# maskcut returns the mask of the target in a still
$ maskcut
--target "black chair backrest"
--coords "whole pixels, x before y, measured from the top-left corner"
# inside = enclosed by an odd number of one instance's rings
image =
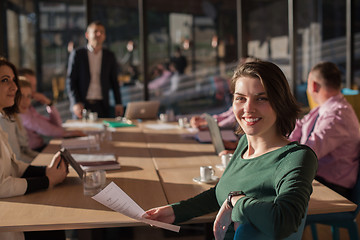
[[[358,205],[356,210],[355,211],[355,217],[360,210],[360,166],[359,168],[358,175],[356,183],[354,187],[351,192],[350,199],[350,200]],[[358,158],[358,161],[360,161],[360,155]]]

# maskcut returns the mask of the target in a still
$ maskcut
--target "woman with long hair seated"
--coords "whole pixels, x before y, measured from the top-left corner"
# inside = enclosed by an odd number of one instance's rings
[[[59,152],[54,155],[52,162],[49,166],[32,166],[26,163],[17,160],[8,142],[8,135],[0,128],[0,198],[4,198],[22,195],[45,189],[51,188],[60,183],[66,178],[68,171],[67,165],[61,159]],[[17,72],[15,66],[4,58],[0,58],[0,111],[3,117],[7,117],[10,121],[18,110],[18,104],[20,97],[20,89],[19,91]],[[24,237],[23,232],[0,232],[0,239],[36,239],[36,237]],[[61,234],[55,234],[53,235],[61,236]]]

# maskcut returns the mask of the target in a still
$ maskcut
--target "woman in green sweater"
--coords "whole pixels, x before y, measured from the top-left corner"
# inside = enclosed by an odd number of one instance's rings
[[[273,63],[261,61],[256,61],[237,66],[231,82],[231,89],[234,94],[233,103],[233,110],[240,127],[238,131],[244,133],[230,162],[216,186],[190,199],[173,204],[148,210],[146,218],[171,223],[183,222],[192,218],[212,212],[218,211],[214,224],[214,234],[216,239],[233,239],[235,229],[241,224],[249,224],[262,234],[270,239],[279,239],[284,238],[297,231],[302,219],[305,215],[312,190],[312,182],[315,176],[317,168],[317,159],[315,153],[309,148],[296,142],[288,142],[287,137],[294,128],[296,119],[300,111],[295,99],[292,95],[286,79],[281,70]]]

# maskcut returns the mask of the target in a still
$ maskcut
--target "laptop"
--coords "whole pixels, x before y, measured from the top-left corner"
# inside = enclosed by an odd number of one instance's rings
[[[213,144],[216,152],[218,154],[225,149],[222,138],[221,132],[216,120],[210,115],[206,113],[202,115],[205,119],[207,123],[211,138]]]
[[[138,101],[136,102],[129,102],[127,105],[124,117],[128,119],[157,119],[158,117],[158,111],[160,106],[160,102],[158,101]]]

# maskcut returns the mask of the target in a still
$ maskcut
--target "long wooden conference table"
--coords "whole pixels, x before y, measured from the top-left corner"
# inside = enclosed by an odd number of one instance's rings
[[[95,149],[87,150],[71,150],[72,153],[115,153],[122,167],[118,170],[106,171],[107,183],[114,182],[145,210],[186,199],[214,186],[214,184],[201,184],[194,182],[193,178],[199,176],[199,167],[203,165],[212,165],[215,170],[215,175],[220,177],[223,171],[216,168],[216,165],[221,163],[220,158],[216,155],[212,144],[202,144],[191,138],[185,138],[182,134],[186,133],[187,129],[176,128],[159,130],[148,128],[149,123],[156,125],[156,121],[139,123],[134,127],[118,128],[112,134],[112,141],[102,141],[99,151]],[[18,197],[0,199],[0,231],[30,231],[68,229],[84,229],[135,226],[146,225],[105,207],[88,196],[84,196],[82,182],[77,176],[74,170],[70,168],[70,173],[64,182],[54,188]],[[314,190],[309,203],[308,214],[315,214],[350,211],[355,209],[356,205],[318,182],[314,181],[313,186]],[[48,165],[51,161],[53,154],[60,149],[61,140],[52,140],[42,153],[38,155],[32,165]],[[187,223],[211,223],[214,219],[215,213],[193,219]]]

